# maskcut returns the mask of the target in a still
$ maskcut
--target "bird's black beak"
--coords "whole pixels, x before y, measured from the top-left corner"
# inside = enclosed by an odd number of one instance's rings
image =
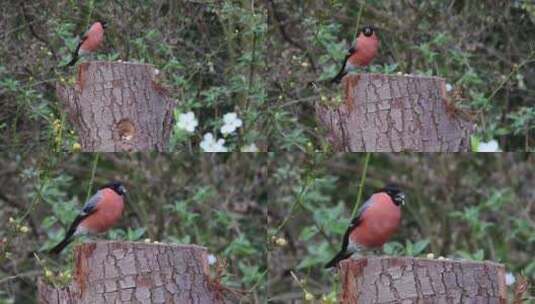
[[[102,21],[101,22],[102,26],[105,30],[106,29],[108,28],[107,23],[108,22]]]

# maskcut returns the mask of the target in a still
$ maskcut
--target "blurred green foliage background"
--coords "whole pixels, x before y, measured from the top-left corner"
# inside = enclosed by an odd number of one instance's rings
[[[424,1],[414,0],[390,1],[368,0],[274,0],[168,1],[95,0],[82,2],[64,0],[52,2],[6,0],[0,9],[0,38],[3,42],[0,51],[0,147],[10,149],[52,149],[58,151],[75,151],[77,139],[55,94],[56,82],[73,82],[75,72],[55,68],[68,61],[81,33],[96,19],[110,21],[104,47],[96,57],[103,60],[126,60],[153,64],[162,71],[164,83],[179,104],[175,112],[177,121],[181,113],[194,112],[198,125],[192,133],[175,126],[169,150],[195,150],[208,132],[225,139],[225,148],[231,151],[330,150],[315,117],[313,103],[338,103],[342,99],[340,87],[328,84],[328,79],[335,74],[356,32],[357,25],[372,24],[378,28],[381,41],[380,55],[368,70],[372,72],[442,76],[456,90],[463,91],[455,107],[471,112],[478,126],[473,143],[497,140],[502,151],[533,151],[535,122],[534,97],[535,77],[535,44],[531,33],[535,32],[535,3],[524,0],[493,1],[443,0]],[[220,132],[226,113],[236,113],[243,125],[227,136]]]
[[[123,180],[129,192],[126,213],[118,226],[106,235],[105,239],[145,240],[184,244],[191,243],[207,246],[211,253],[229,260],[223,282],[227,286],[248,291],[242,303],[265,303],[267,297],[274,303],[301,303],[306,291],[323,303],[336,303],[340,287],[337,275],[322,268],[338,250],[353,209],[364,202],[374,190],[389,182],[397,182],[408,195],[408,202],[403,210],[402,228],[384,248],[384,253],[390,255],[425,256],[429,254],[457,259],[490,260],[506,264],[506,271],[515,276],[522,274],[534,284],[535,278],[535,190],[535,157],[528,153],[470,154],[367,154],[281,153],[259,154],[125,154],[27,155],[5,152],[0,159],[0,260],[0,302],[33,303],[36,279],[46,269],[67,273],[72,261],[68,252],[58,260],[48,258],[44,251],[60,240],[66,228],[86,199],[98,186],[111,180]],[[362,195],[358,205],[357,197],[361,182]],[[43,262],[39,263],[34,256],[34,251]]]
[[[268,286],[270,303],[303,303],[306,292],[310,293],[318,303],[336,303],[340,288],[337,274],[322,268],[340,249],[343,235],[351,219],[351,213],[357,203],[358,186],[363,182],[361,205],[376,190],[391,182],[397,183],[407,195],[407,203],[402,210],[402,224],[400,230],[384,248],[384,255],[425,256],[431,252],[436,259],[441,256],[454,259],[489,260],[505,264],[507,272],[517,277],[521,273],[531,281],[529,304],[534,302],[535,264],[535,188],[535,157],[530,154],[512,153],[490,154],[370,154],[365,178],[363,174],[367,154],[346,153],[329,156],[321,153],[309,154],[279,154],[270,158],[269,189],[277,189],[269,192],[268,227]]]
[[[270,83],[268,94],[270,102],[270,143],[277,147],[310,151],[330,149],[315,118],[314,104],[339,104],[343,98],[341,86],[332,86],[329,81],[339,70],[343,59],[355,36],[359,19],[359,28],[368,23],[377,27],[381,45],[378,56],[367,71],[390,74],[409,74],[441,76],[456,90],[464,91],[456,107],[473,113],[478,127],[473,139],[476,143],[497,140],[502,151],[533,151],[535,135],[535,41],[532,36],[535,31],[535,2],[522,0],[493,1],[445,0],[420,1],[416,0],[386,1],[376,0],[299,0],[293,1],[269,0],[268,60],[270,69],[266,77]]]
[[[218,131],[223,124],[223,114],[234,112],[242,120],[243,126],[232,134],[225,136],[225,148],[238,151],[253,144],[264,151],[267,143],[262,126],[266,120],[261,111],[266,99],[263,78],[259,76],[264,66],[266,19],[266,12],[254,0],[226,1],[126,1],[122,0],[108,1],[97,0],[85,1],[25,1],[5,0],[0,7],[0,130],[0,149],[73,151],[78,138],[66,118],[66,113],[56,97],[55,86],[58,82],[73,83],[76,69],[57,68],[68,62],[81,34],[96,20],[108,21],[104,45],[96,55],[97,59],[115,61],[120,60],[154,64],[161,72],[163,83],[178,102],[175,115],[178,121],[179,114],[193,111],[199,125],[192,134],[176,127],[170,142],[170,150],[189,150],[196,146],[209,131],[219,138],[224,136]]]
[[[162,72],[164,85],[178,102],[175,117],[192,110],[199,125],[190,133],[176,126],[169,146],[172,151],[196,151],[206,132],[225,139],[225,147],[236,152],[254,144],[257,150],[330,151],[323,130],[317,127],[313,103],[335,103],[341,101],[341,90],[326,83],[337,71],[359,25],[372,24],[379,28],[381,51],[369,72],[406,73],[443,76],[454,88],[464,88],[464,100],[457,106],[474,112],[478,127],[474,142],[496,140],[503,151],[533,151],[535,122],[535,4],[531,1],[408,0],[394,1],[364,0],[198,0],[28,1],[4,0],[0,8],[0,151],[11,151],[0,155],[0,303],[34,303],[35,282],[43,269],[33,256],[56,243],[89,194],[110,179],[122,179],[131,193],[124,221],[105,238],[200,244],[230,261],[223,282],[228,286],[248,291],[244,303],[264,303],[268,293],[273,303],[301,302],[305,290],[327,303],[334,303],[340,287],[335,275],[322,270],[322,265],[339,249],[340,240],[355,205],[359,182],[364,182],[362,201],[387,181],[400,183],[409,195],[401,231],[385,248],[386,254],[419,256],[427,254],[503,262],[512,274],[524,273],[535,283],[534,158],[530,154],[456,155],[374,154],[369,158],[367,176],[363,177],[365,154],[279,154],[245,155],[135,154],[113,155],[24,153],[28,151],[75,152],[77,139],[56,96],[55,85],[59,82],[73,82],[74,70],[56,69],[67,62],[80,34],[97,18],[110,22],[105,42],[95,58],[103,60],[120,60],[154,64]],[[234,111],[244,124],[226,137],[220,132],[224,115]],[[72,262],[66,254],[58,262],[44,257],[45,266],[61,272]]]
[[[222,281],[224,286],[244,291],[245,295],[240,303],[265,303],[266,255],[265,246],[267,193],[264,186],[267,172],[266,157],[244,154],[210,155],[194,156],[186,154],[154,154],[118,155],[114,154],[46,155],[25,156],[13,153],[0,155],[0,297],[0,303],[35,303],[37,277],[42,276],[45,268],[58,273],[58,282],[67,281],[72,265],[72,246],[59,257],[49,257],[45,251],[60,241],[66,230],[89,195],[93,194],[98,187],[112,180],[123,181],[128,191],[127,204],[121,221],[112,231],[99,238],[141,241],[147,240],[181,244],[195,244],[207,247],[209,252],[228,262]],[[34,256],[35,252],[41,263]]]

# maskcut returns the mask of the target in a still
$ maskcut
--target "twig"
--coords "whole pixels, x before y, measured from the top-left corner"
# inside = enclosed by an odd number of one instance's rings
[[[358,14],[354,37],[356,38],[358,36],[359,32],[360,22],[361,16],[365,6],[366,6],[366,1],[364,1],[364,3],[360,5],[359,13]]]
[[[529,55],[527,59],[518,65],[513,65],[513,69],[490,95],[488,98],[489,102],[497,93],[510,79],[519,69],[526,65],[530,63],[535,62],[533,59],[535,56],[535,51]]]
[[[312,56],[311,55],[307,49],[307,48],[291,38],[288,34],[285,27],[284,27],[282,18],[279,14],[276,8],[275,3],[273,0],[269,0],[272,10],[274,19],[276,20],[278,25],[279,31],[281,35],[288,43],[301,50],[305,55],[310,63],[312,69],[315,73],[317,71],[315,63]]]
[[[307,292],[308,292],[306,288],[298,278],[293,271],[290,271],[290,274],[292,277],[296,282],[301,289]]]
[[[526,277],[522,276],[524,275],[519,275],[517,283],[515,285],[514,289],[514,293],[513,304],[521,304],[525,301],[524,296],[527,291],[529,286],[529,282]]]
[[[32,277],[41,274],[41,271],[35,270],[31,271],[29,271],[6,277],[0,279],[0,285],[5,283],[11,280],[16,279],[23,277]]]
[[[371,154],[371,153],[367,152],[365,157],[363,170],[362,173],[360,181],[359,186],[356,203],[353,209],[352,214],[352,218],[354,217],[359,207],[361,202],[364,184],[366,177],[367,169]]]
[[[20,3],[21,7],[23,18],[32,36],[38,40],[46,45],[48,49],[53,55],[56,60],[57,58],[56,53],[47,40],[38,35],[33,25],[36,21],[35,19],[33,20],[29,20],[31,19],[29,13],[28,15],[27,9],[23,2]]]
[[[92,171],[91,174],[91,178],[89,184],[88,190],[86,196],[86,201],[89,200],[92,190],[92,188],[94,181],[96,169],[99,159],[99,153],[96,153],[93,163]]]
[[[294,210],[297,205],[302,205],[298,202],[303,199],[302,198],[304,194],[307,190],[309,186],[308,182],[307,184],[302,187],[288,214],[281,224],[277,227],[275,235],[279,234],[282,229],[286,224],[289,220]]]

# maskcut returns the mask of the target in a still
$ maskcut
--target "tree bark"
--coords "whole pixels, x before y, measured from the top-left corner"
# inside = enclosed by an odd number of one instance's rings
[[[341,302],[347,304],[364,303],[368,304],[399,303],[445,303],[487,303],[506,304],[505,265],[489,262],[459,261],[447,260],[434,260],[421,258],[403,257],[366,257],[355,260],[350,259],[340,262],[340,271],[343,289]]]
[[[76,83],[74,87],[57,85],[57,92],[59,100],[65,105],[70,120],[79,136],[81,146],[83,151],[94,152],[143,151],[152,150],[163,151],[167,145],[173,125],[173,110],[175,106],[175,102],[167,96],[165,88],[158,84],[156,80],[157,72],[151,65],[134,63],[93,61],[80,64]]]
[[[345,90],[345,104],[333,109],[320,105],[316,105],[317,116],[320,122],[328,131],[328,138],[336,151],[375,152],[390,152],[407,151],[430,152],[451,152],[468,151],[470,147],[469,138],[474,128],[474,124],[460,116],[457,111],[451,108],[446,92],[444,79],[436,77],[404,76],[373,74],[357,74],[344,77],[342,83]]]
[[[225,303],[222,286],[209,277],[209,273],[206,248],[193,245],[173,245],[151,244],[136,242],[121,242],[117,241],[109,242],[99,241],[80,245],[75,248],[75,260],[74,279],[67,287],[57,288],[49,285],[40,279],[38,285],[38,303],[62,303],[66,304],[75,303],[179,303],[204,304]]]

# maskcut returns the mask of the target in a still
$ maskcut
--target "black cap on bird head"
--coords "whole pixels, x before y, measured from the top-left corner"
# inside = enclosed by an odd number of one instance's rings
[[[383,192],[389,195],[393,201],[397,206],[405,204],[405,200],[406,196],[404,192],[402,192],[396,184],[387,184],[384,188],[380,189],[374,193],[378,193]]]
[[[365,25],[361,30],[361,31],[364,35],[364,36],[368,37],[372,36],[375,31],[376,33],[376,28],[370,25]]]
[[[99,190],[107,188],[109,188],[116,192],[118,194],[122,196],[125,196],[127,191],[126,190],[126,189],[122,183],[117,181],[113,181],[113,182],[108,183],[99,188]]]

